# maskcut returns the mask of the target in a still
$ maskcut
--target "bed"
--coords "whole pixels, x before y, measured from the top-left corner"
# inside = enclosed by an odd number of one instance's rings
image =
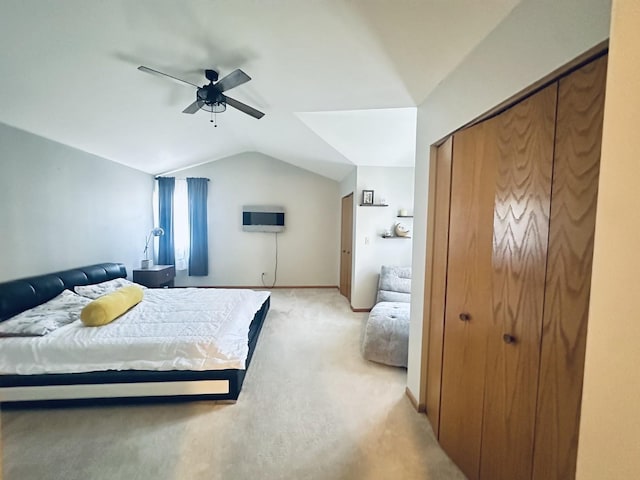
[[[103,327],[86,327],[78,320],[41,337],[17,338],[0,338],[0,401],[3,408],[15,406],[39,406],[197,400],[237,401],[270,305],[269,293],[238,289],[190,289],[145,289],[144,300],[114,322]],[[0,322],[40,306],[79,287],[127,278],[125,266],[118,263],[103,263],[54,273],[0,283]],[[220,318],[214,326],[208,323],[209,310],[217,310]],[[114,337],[125,342],[124,347],[109,346]],[[136,339],[132,332],[143,332],[141,339]],[[221,345],[213,342],[214,337],[224,340]],[[232,322],[226,321],[237,314],[239,320]],[[155,316],[163,323],[155,325]]]

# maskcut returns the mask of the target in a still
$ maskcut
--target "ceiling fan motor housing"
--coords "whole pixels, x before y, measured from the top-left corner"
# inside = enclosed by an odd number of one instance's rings
[[[206,71],[205,69],[205,75],[207,79],[211,82],[217,82],[219,77],[218,73],[216,71],[207,69]]]

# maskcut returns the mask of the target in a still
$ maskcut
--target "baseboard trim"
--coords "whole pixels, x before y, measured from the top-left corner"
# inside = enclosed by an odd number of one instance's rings
[[[371,310],[371,308],[353,308],[351,305],[351,310],[356,313],[370,312]]]
[[[416,399],[415,397],[408,387],[406,387],[405,392],[411,403],[416,410],[417,412],[421,413],[426,412],[426,409],[424,404],[420,404]]]

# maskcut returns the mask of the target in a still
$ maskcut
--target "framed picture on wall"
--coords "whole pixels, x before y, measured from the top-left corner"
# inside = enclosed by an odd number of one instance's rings
[[[362,195],[362,204],[365,205],[373,205],[374,201],[374,191],[372,190],[363,190]]]

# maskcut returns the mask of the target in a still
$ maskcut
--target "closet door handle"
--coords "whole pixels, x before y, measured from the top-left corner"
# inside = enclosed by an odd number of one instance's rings
[[[467,313],[460,313],[459,315],[459,319],[466,322],[471,320],[471,315]]]
[[[503,341],[508,344],[512,344],[516,343],[516,337],[512,335],[508,334],[504,334],[503,337]]]

